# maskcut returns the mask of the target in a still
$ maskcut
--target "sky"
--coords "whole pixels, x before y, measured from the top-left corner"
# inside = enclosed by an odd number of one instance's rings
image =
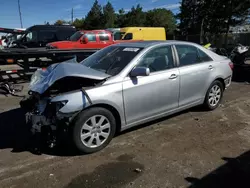
[[[85,16],[93,5],[94,0],[20,0],[20,4],[22,16],[23,25],[24,29],[37,24],[44,24],[45,21],[52,23],[59,19],[70,20],[71,18],[71,9],[74,8],[74,18],[81,18]],[[114,7],[116,11],[123,8],[127,11],[133,6],[135,6],[139,3],[143,8],[145,10],[156,8],[166,8],[176,12],[179,10],[179,4],[180,0],[109,0]],[[1,0],[0,17],[0,27],[9,28],[21,28],[18,8],[18,0]],[[106,4],[108,0],[99,0],[99,3],[102,5]]]

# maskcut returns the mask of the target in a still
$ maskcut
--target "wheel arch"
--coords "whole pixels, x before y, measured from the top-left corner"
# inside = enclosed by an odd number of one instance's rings
[[[223,86],[223,90],[225,90],[226,84],[225,86],[224,79],[221,77],[216,78],[213,82],[216,81],[220,81],[221,82]]]

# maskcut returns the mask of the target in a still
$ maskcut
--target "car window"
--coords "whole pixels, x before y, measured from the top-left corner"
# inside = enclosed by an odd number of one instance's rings
[[[174,63],[172,51],[171,46],[165,46],[161,47],[158,47],[149,51],[147,54],[142,57],[137,66],[138,67],[146,67],[150,69],[150,72],[154,72],[166,70],[174,67]]]
[[[35,31],[30,31],[32,32],[28,32],[25,36],[24,34],[24,40],[27,42],[33,41],[31,42],[35,41],[33,42],[37,41],[37,32]]]
[[[206,62],[213,61],[213,59],[206,54],[206,53],[199,49],[197,49],[198,51],[199,57],[202,62]]]
[[[56,35],[54,31],[40,31],[39,33],[39,37],[40,41],[47,41],[55,39]]]
[[[131,33],[127,33],[124,38],[123,40],[132,40],[133,38],[133,34]]]
[[[179,57],[179,60],[180,66],[183,66],[196,64],[202,62],[200,58],[198,53],[198,49],[196,47],[189,45],[176,45],[176,49]]]
[[[74,31],[72,30],[64,30],[60,31],[62,30],[58,30],[56,34],[58,40],[60,41],[70,39],[70,38],[74,33]]]
[[[101,33],[98,33],[100,41],[109,41],[109,35],[108,34],[104,32],[99,32]]]
[[[89,42],[96,42],[96,35],[94,34],[86,34],[85,37],[87,37]]]

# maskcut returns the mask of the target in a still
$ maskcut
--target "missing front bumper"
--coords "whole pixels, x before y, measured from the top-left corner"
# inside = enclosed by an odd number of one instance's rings
[[[26,123],[30,125],[31,125],[31,131],[34,135],[36,133],[40,133],[42,132],[42,128],[44,127],[48,127],[52,130],[50,131],[56,131],[56,126],[55,122],[51,119],[49,119],[42,115],[39,115],[28,112],[27,114],[26,112]]]

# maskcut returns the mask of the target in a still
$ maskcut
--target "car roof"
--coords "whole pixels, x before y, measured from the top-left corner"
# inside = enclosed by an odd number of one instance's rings
[[[117,46],[127,47],[144,48],[144,49],[149,48],[157,45],[164,44],[176,44],[191,45],[203,50],[207,54],[214,60],[220,61],[225,59],[227,57],[221,56],[215,53],[210,50],[207,49],[196,43],[183,41],[173,40],[169,40],[163,41],[165,40],[159,41],[159,40],[157,41],[147,41],[129,42],[121,43],[114,45]]]
[[[198,44],[190,42],[174,40],[156,40],[152,41],[144,41],[132,42],[128,42],[116,44],[117,46],[121,46],[134,47],[147,48],[155,45],[164,44],[185,44],[198,45]]]
[[[81,30],[81,32],[87,33],[91,33],[98,34],[100,32],[104,32],[110,34],[111,34],[111,32],[107,30]]]

